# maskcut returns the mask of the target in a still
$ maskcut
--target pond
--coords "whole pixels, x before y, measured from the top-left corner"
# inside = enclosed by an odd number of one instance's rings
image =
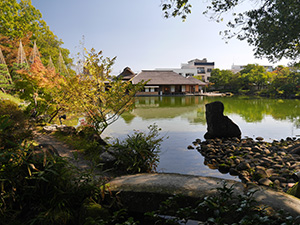
[[[188,151],[187,147],[197,138],[204,140],[204,135],[207,129],[205,115],[205,104],[215,101],[219,101],[223,102],[225,109],[224,114],[234,121],[240,128],[242,132],[242,137],[263,137],[265,141],[279,140],[288,137],[300,137],[300,101],[290,99],[286,100],[278,99],[240,97],[235,96],[231,97],[214,97],[192,96],[185,96],[183,97],[137,97],[135,100],[135,107],[131,112],[123,114],[116,122],[107,128],[103,135],[121,139],[125,138],[128,133],[132,133],[133,130],[148,131],[147,127],[152,124],[156,123],[158,127],[162,128],[161,135],[170,137],[165,139],[161,146],[160,161],[156,172],[188,174],[193,175],[210,176],[231,179],[238,179],[227,174],[222,174],[217,170],[209,169],[204,163],[204,159],[196,149]]]

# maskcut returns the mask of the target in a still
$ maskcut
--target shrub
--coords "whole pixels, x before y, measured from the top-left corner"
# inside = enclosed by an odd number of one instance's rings
[[[27,129],[28,125],[27,118],[23,111],[19,108],[17,104],[9,100],[3,100],[0,104],[0,125],[0,138],[0,142],[1,144],[0,149],[9,147],[10,148],[11,148],[18,145],[13,144],[15,143],[20,143],[31,135],[31,130]]]
[[[101,202],[101,190],[100,186],[104,184],[104,180],[95,182],[92,178],[91,174],[81,172],[63,158],[38,151],[36,153],[30,145],[25,148],[6,149],[0,153],[0,184],[1,188],[0,203],[0,218],[1,224],[69,224],[78,224],[81,209],[83,202],[87,199],[92,199],[97,203]]]
[[[131,174],[143,172],[152,172],[156,170],[157,164],[159,160],[159,151],[161,143],[165,137],[159,137],[161,129],[155,124],[148,127],[149,133],[147,134],[142,132],[136,131],[131,135],[128,135],[126,139],[121,142],[118,138],[113,145],[115,151],[115,156],[117,159],[115,163],[115,167],[118,171],[122,171],[126,173]]]

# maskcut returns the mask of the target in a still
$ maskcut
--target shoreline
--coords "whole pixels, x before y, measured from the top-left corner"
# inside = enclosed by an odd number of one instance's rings
[[[294,174],[300,170],[300,139],[293,139],[288,137],[284,140],[270,142],[264,142],[262,138],[258,138],[254,140],[251,138],[240,139],[236,138],[226,139],[209,139],[203,142],[195,141],[194,144],[205,160],[204,163],[211,169],[218,169],[220,173],[226,174],[228,173],[232,176],[238,176],[242,183],[247,183],[251,182],[257,184],[271,187],[279,190],[286,191],[291,185],[299,181],[299,177]]]

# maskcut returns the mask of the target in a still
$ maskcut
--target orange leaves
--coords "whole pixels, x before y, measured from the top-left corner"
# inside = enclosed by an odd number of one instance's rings
[[[55,68],[45,68],[41,61],[39,57],[35,57],[33,64],[31,64],[30,69],[30,70],[27,74],[27,78],[33,81],[37,86],[41,88],[45,88],[49,89],[56,88],[60,89],[62,81],[62,79],[61,75],[55,72]]]
[[[47,81],[46,76],[47,71],[43,64],[42,63],[39,57],[35,57],[35,59],[33,63],[30,67],[30,71],[28,74],[28,78],[34,81],[35,81],[36,84],[41,87],[46,87],[48,83],[48,79]]]

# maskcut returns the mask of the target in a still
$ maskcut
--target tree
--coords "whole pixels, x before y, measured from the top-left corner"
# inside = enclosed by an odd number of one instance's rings
[[[16,90],[22,100],[23,98],[27,103],[31,103],[27,107],[27,111],[35,112],[36,115],[48,115],[50,116],[49,120],[53,119],[62,108],[65,100],[63,94],[66,90],[63,89],[64,77],[56,72],[50,68],[46,68],[42,63],[39,57],[35,57],[34,62],[29,66],[27,64],[22,66],[22,65],[15,64],[15,73],[20,77],[17,81],[15,78],[15,84]]]
[[[0,36],[0,48],[2,49],[5,60],[10,72],[14,72],[12,70],[15,62],[17,64],[18,52],[20,45],[20,41],[22,42],[24,49],[26,59],[28,59],[31,51],[32,51],[32,48],[30,47],[31,43],[30,37],[32,36],[29,34],[17,40],[18,39],[11,39],[10,37],[6,36],[1,36],[1,33]]]
[[[269,60],[274,62],[283,58],[284,57],[294,60],[298,58],[300,54],[300,25],[299,21],[300,13],[300,5],[298,1],[292,0],[262,0],[255,4],[256,8],[248,6],[246,11],[233,14],[233,19],[227,23],[229,29],[223,32],[225,38],[230,38],[235,37],[240,40],[247,40],[250,45],[254,46],[255,53],[253,54],[257,57],[267,57]],[[162,9],[165,13],[165,17],[178,16],[185,20],[188,14],[191,13],[191,7],[190,0],[163,0]],[[212,0],[206,11],[203,13],[207,14],[211,13],[210,17],[218,21],[222,21],[222,13],[230,12],[233,9],[240,5],[246,1],[240,0]]]
[[[7,65],[3,56],[1,48],[0,49],[0,90],[2,90],[4,92],[11,90],[13,87],[12,81]]]
[[[271,78],[271,74],[266,71],[264,67],[259,65],[253,64],[248,64],[244,69],[240,71],[240,75],[241,75],[240,79],[244,89],[251,89],[252,86],[256,87],[259,90],[270,82]]]
[[[89,123],[96,133],[100,134],[111,124],[117,120],[122,113],[132,108],[133,106],[135,94],[143,88],[146,82],[141,82],[134,85],[130,82],[124,82],[121,80],[115,80],[110,77],[111,68],[116,58],[103,58],[102,51],[96,52],[93,48],[86,56],[84,67],[84,73],[76,76],[71,76],[67,77],[67,88],[69,99],[68,109],[73,112],[84,113]]]
[[[228,70],[225,70],[215,69],[213,70],[212,71],[210,81],[213,83],[216,88],[220,88],[224,89],[231,88],[233,87],[235,82],[234,81],[234,75],[232,71]]]
[[[44,65],[48,64],[49,56],[57,63],[59,56],[60,52],[61,52],[65,60],[66,65],[70,68],[73,60],[68,57],[69,53],[69,50],[61,47],[63,43],[49,28],[44,20],[42,20],[42,13],[31,4],[31,0],[22,0],[18,2],[17,0],[2,0],[0,3],[0,46],[2,49],[5,57],[8,55],[4,52],[10,50],[13,54],[16,50],[19,45],[13,44],[18,42],[21,38],[23,43],[29,49],[33,44],[33,40],[35,40],[39,48],[40,48],[41,58]],[[30,45],[26,43],[25,39],[30,39]],[[6,60],[9,65],[11,60]],[[14,57],[8,56],[9,59]]]
[[[269,91],[271,95],[273,95],[281,97],[292,97],[300,94],[300,75],[299,73],[295,71],[291,71],[288,67],[279,66],[272,72],[273,76],[273,80],[270,86]]]

